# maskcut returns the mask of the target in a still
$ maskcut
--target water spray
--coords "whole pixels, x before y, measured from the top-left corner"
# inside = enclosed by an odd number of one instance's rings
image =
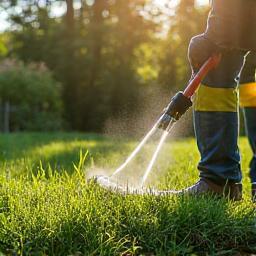
[[[152,128],[146,135],[135,149],[121,166],[117,169],[116,170],[109,178],[110,178],[116,175],[122,171],[131,161],[137,154],[145,144],[152,136],[154,133],[158,128],[164,115],[165,114],[163,114],[154,125]]]
[[[153,168],[155,163],[164,143],[173,127],[178,120],[183,116],[192,105],[191,98],[199,87],[201,82],[206,75],[214,68],[219,64],[222,55],[213,55],[205,62],[196,75],[192,77],[189,83],[183,92],[178,92],[171,100],[169,104],[161,116],[156,122],[151,129],[142,140],[122,165],[114,171],[112,175],[108,176],[96,176],[94,179],[98,184],[105,188],[125,193],[131,193],[138,192],[142,194],[147,193],[148,190],[143,190],[146,181],[149,175]],[[132,161],[145,144],[159,128],[164,131],[148,165],[142,178],[141,184],[139,189],[129,189],[129,187],[124,188],[120,186],[111,180],[113,177],[123,171],[128,164]]]

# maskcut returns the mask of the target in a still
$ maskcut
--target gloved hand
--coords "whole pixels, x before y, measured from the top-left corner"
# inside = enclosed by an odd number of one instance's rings
[[[178,92],[171,100],[169,104],[165,110],[164,109],[164,114],[160,122],[159,127],[160,128],[166,130],[172,118],[173,119],[176,121],[179,120],[182,115],[192,106],[192,102],[190,98],[185,97],[182,92]]]

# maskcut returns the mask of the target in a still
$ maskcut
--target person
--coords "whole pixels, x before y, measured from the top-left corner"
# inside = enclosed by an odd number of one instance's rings
[[[256,182],[256,84],[255,80],[256,54],[256,0],[211,0],[212,7],[208,17],[207,27],[205,32],[192,38],[189,45],[188,54],[189,59],[192,69],[192,73],[196,73],[205,61],[213,54],[221,54],[221,60],[218,66],[207,75],[203,80],[201,85],[197,91],[194,98],[194,124],[197,143],[201,158],[198,166],[200,180],[192,186],[181,191],[184,194],[196,194],[213,193],[219,195],[225,195],[234,200],[240,200],[242,197],[242,186],[241,182],[242,178],[240,162],[240,155],[238,145],[238,128],[239,124],[238,109],[238,79],[240,75],[240,102],[245,114],[247,132],[254,155],[250,165],[250,175],[252,183],[252,195],[255,200]]]

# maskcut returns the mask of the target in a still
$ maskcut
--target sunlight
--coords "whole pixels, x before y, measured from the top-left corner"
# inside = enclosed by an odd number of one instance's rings
[[[173,6],[177,5],[177,3],[181,0],[153,0],[153,2],[160,6],[164,6],[166,5]],[[197,4],[202,5],[207,5],[209,4],[209,0],[196,0]]]

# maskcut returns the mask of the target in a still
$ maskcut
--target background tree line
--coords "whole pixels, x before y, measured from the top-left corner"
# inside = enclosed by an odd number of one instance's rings
[[[24,125],[24,120],[22,125],[16,119],[11,122],[10,130],[33,130],[61,128],[73,130],[102,132],[108,120],[123,120],[126,116],[129,123],[129,117],[140,116],[143,111],[154,113],[158,111],[166,104],[171,92],[184,87],[190,75],[187,59],[187,47],[191,37],[203,31],[206,22],[207,8],[197,6],[194,0],[181,0],[174,10],[167,3],[164,10],[149,0],[71,0],[61,1],[47,0],[43,1],[29,0],[5,0],[0,3],[2,12],[8,13],[10,25],[9,29],[0,36],[0,53],[3,65],[5,58],[18,60],[28,76],[31,72],[31,63],[43,63],[49,70],[42,72],[34,69],[40,77],[45,75],[49,78],[43,80],[38,78],[28,79],[23,83],[30,83],[32,88],[37,88],[38,96],[34,95],[30,98],[38,97],[37,105],[47,105],[49,108],[37,107],[40,111],[30,115],[33,121],[39,112],[44,119],[39,118],[41,125]],[[17,86],[16,80],[8,80],[7,69],[1,68],[0,73],[0,87],[3,79],[10,89],[15,84],[15,95],[29,95],[31,91]],[[15,102],[15,106],[19,105],[17,99],[1,92],[1,102]],[[57,3],[65,10],[64,14],[56,17],[52,13]],[[35,80],[42,80],[42,85],[35,87]],[[17,72],[17,65],[9,67],[8,72],[14,68]],[[53,95],[55,95],[57,104],[53,104]],[[44,86],[48,94],[43,97]],[[53,121],[44,126],[48,118]],[[163,23],[170,24],[167,30]],[[35,109],[35,102],[29,107]],[[57,81],[55,86],[51,79]]]

